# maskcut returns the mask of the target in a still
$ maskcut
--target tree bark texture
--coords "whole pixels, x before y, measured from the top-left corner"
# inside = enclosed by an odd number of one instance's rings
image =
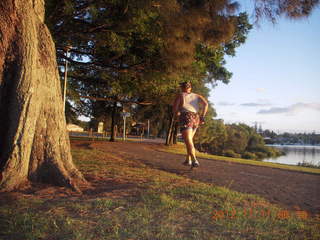
[[[70,187],[79,191],[77,185],[86,181],[74,165],[70,151],[70,146],[63,109],[63,105],[55,52],[55,47],[49,31],[44,22],[44,0],[0,0],[0,7],[0,174],[0,191],[10,191],[20,187],[24,183],[31,181],[50,183],[57,185]]]
[[[175,122],[174,125],[173,138],[172,136],[173,140],[173,144],[177,144],[177,138],[179,126],[178,122]]]
[[[117,125],[115,123],[116,114],[117,110],[117,101],[115,100],[113,105],[112,112],[111,129],[111,131],[110,142],[114,142],[116,141],[117,129]]]
[[[168,126],[166,141],[165,145],[169,145],[168,146],[173,144],[173,140],[174,126],[174,118],[173,114],[169,111],[170,121],[169,128]]]

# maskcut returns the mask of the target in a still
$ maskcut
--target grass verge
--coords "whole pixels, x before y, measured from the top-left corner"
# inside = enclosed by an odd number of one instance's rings
[[[53,197],[47,198],[35,194],[27,196],[23,195],[13,201],[0,202],[0,240],[58,239],[80,240],[121,239],[158,240],[225,239],[311,239],[320,239],[319,219],[308,216],[302,211],[289,212],[276,206],[257,196],[239,193],[225,188],[203,183],[180,176],[151,168],[138,162],[125,160],[108,153],[94,149],[73,147],[73,153],[74,161],[87,178],[91,179],[94,188],[93,193],[80,196]],[[106,190],[108,186],[113,190]]]

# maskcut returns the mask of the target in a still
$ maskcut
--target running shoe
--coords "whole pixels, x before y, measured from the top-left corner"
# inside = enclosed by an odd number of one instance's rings
[[[192,164],[191,160],[185,160],[183,163],[183,165],[187,166],[191,166]]]
[[[193,162],[192,163],[192,167],[199,167],[199,165],[200,165],[198,161],[197,160]]]

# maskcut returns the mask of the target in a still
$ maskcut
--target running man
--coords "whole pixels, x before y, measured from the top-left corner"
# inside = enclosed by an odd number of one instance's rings
[[[204,124],[204,118],[207,112],[208,108],[208,103],[204,97],[198,94],[192,93],[192,87],[190,82],[184,82],[180,84],[181,89],[181,93],[177,95],[173,104],[173,108],[174,116],[177,117],[179,116],[179,120],[180,130],[186,146],[187,152],[186,160],[183,164],[187,166],[198,167],[199,163],[196,157],[195,153],[195,149],[193,141],[193,138],[199,125]],[[201,114],[199,113],[200,109],[200,105],[203,105],[202,112]]]

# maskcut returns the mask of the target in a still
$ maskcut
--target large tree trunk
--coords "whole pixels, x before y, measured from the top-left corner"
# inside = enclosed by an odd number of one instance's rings
[[[46,182],[79,190],[77,184],[86,182],[83,177],[73,164],[70,149],[70,145],[65,120],[55,53],[55,48],[50,34],[44,22],[44,0],[0,0],[0,7],[0,140],[0,191],[9,191],[18,188],[23,184],[29,181]]]

